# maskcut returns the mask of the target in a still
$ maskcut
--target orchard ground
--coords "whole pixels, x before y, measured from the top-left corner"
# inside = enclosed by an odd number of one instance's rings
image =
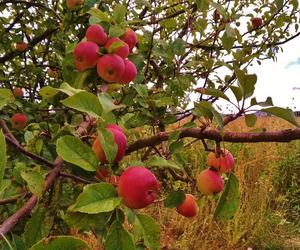
[[[181,216],[173,210],[164,208],[159,203],[151,207],[146,211],[156,217],[160,224],[163,231],[161,237],[161,246],[170,249],[186,250],[199,249],[246,249],[250,247],[254,249],[300,249],[300,214],[296,204],[299,199],[299,193],[300,185],[297,181],[300,177],[300,141],[283,144],[278,143],[238,144],[226,143],[226,147],[232,152],[236,160],[236,166],[234,171],[239,180],[239,186],[241,197],[241,204],[237,213],[231,221],[226,222],[214,221],[213,214],[218,197],[211,197],[205,198],[198,193],[195,188],[191,186],[186,189],[197,196],[200,210],[198,217],[192,220]],[[185,167],[195,175],[200,169],[205,168],[207,153],[202,151],[202,146],[198,141],[185,149],[190,165]],[[290,128],[289,123],[274,117],[259,117],[256,128],[265,128],[269,130],[275,130],[281,127]],[[248,129],[245,124],[244,119],[240,118],[229,125],[227,129],[233,131],[244,131]],[[183,182],[177,181],[173,183],[174,187],[185,186]],[[291,211],[295,210],[299,213],[291,217]],[[295,178],[294,183],[289,180]]]

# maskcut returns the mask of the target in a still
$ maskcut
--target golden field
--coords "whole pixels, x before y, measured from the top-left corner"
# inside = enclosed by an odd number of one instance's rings
[[[234,172],[239,181],[240,201],[240,206],[232,221],[215,221],[212,216],[217,203],[218,197],[204,197],[193,187],[180,181],[175,181],[173,185],[193,194],[197,197],[200,210],[199,215],[193,219],[187,219],[180,215],[173,209],[164,208],[159,202],[145,211],[158,219],[162,229],[161,242],[162,249],[176,250],[245,249],[300,249],[300,239],[297,235],[300,225],[296,226],[287,220],[287,208],[290,201],[288,195],[284,194],[290,190],[277,191],[281,190],[280,183],[289,181],[293,176],[287,176],[282,169],[282,164],[287,167],[287,171],[293,171],[286,159],[291,158],[297,172],[296,178],[300,176],[300,157],[293,159],[295,155],[300,152],[300,141],[294,141],[290,143],[248,143],[244,144],[238,143],[234,144],[230,143],[223,145],[231,151],[235,157],[236,165]],[[195,142],[184,149],[189,163],[186,167],[194,177],[202,169],[206,168],[206,153],[201,142]],[[255,128],[264,128],[268,131],[292,128],[290,124],[278,118],[272,117],[259,117]],[[240,118],[227,126],[226,131],[246,132],[251,130],[245,124],[244,119]],[[300,183],[296,181],[296,188],[300,189]]]

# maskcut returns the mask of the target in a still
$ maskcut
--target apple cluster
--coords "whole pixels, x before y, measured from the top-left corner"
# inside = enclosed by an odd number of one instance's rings
[[[93,24],[88,27],[85,35],[86,41],[83,41],[77,44],[74,50],[74,62],[76,69],[80,72],[96,67],[97,69],[98,76],[108,83],[115,83],[128,84],[135,79],[137,72],[135,64],[127,58],[128,57],[137,43],[137,36],[133,30],[129,28],[127,28],[124,34],[120,37],[109,37],[101,25],[97,24]]]
[[[220,149],[220,152],[210,152],[208,155],[207,161],[209,168],[204,170],[198,174],[196,182],[198,190],[205,195],[209,195],[221,192],[223,189],[224,184],[222,179],[221,174],[228,173],[233,170],[235,164],[234,159],[232,155],[228,150],[224,149]]]
[[[96,176],[100,179],[105,180],[118,187],[118,194],[122,199],[124,204],[128,207],[134,209],[140,209],[145,207],[151,204],[156,200],[159,190],[160,185],[155,175],[148,169],[142,166],[131,166],[126,169],[125,170],[119,178],[119,176],[111,175],[111,170],[102,165],[97,171]],[[119,163],[123,158],[125,154],[127,141],[126,135],[121,127],[115,124],[110,124],[105,127],[113,136],[115,144],[117,145],[117,152],[115,158],[113,162],[115,164]],[[100,162],[103,164],[107,164],[108,162],[106,158],[104,150],[98,137],[93,141],[92,149]]]

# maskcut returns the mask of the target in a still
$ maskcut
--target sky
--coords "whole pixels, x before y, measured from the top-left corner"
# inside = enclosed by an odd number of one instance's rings
[[[254,66],[249,69],[249,72],[257,74],[258,79],[256,84],[256,88],[254,94],[257,98],[258,101],[263,101],[269,96],[271,96],[273,100],[273,105],[283,107],[288,107],[295,111],[296,110],[300,111],[300,36],[291,41],[281,46],[284,50],[277,55],[277,62],[273,62],[272,60],[266,60],[262,62],[262,65],[258,66]]]

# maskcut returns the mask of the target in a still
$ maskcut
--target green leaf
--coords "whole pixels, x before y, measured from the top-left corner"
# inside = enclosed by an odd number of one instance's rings
[[[40,241],[31,247],[29,250],[74,250],[91,249],[89,245],[84,241],[78,238],[71,236],[52,236],[54,237],[45,238]]]
[[[238,186],[238,180],[236,176],[231,172],[227,181],[226,184],[224,191],[221,196],[218,202],[216,209],[214,213],[214,218],[228,220],[232,219],[237,210],[238,210],[240,202],[240,198]]]
[[[174,189],[168,196],[164,202],[164,206],[169,208],[173,208],[177,207],[182,204],[185,199],[185,193],[181,190],[174,191]]]
[[[210,102],[204,101],[200,101],[202,102],[195,103],[195,108],[193,112],[196,116],[203,116],[211,120],[214,119],[219,128],[222,129],[223,127],[223,120],[221,114],[215,110],[215,109]]]
[[[11,102],[15,99],[13,93],[8,89],[0,89],[0,110],[6,105],[10,102]]]
[[[74,227],[80,229],[86,230],[90,229],[90,227],[95,229],[98,230],[103,230],[105,227],[106,222],[108,218],[108,213],[90,214],[75,212],[69,212],[64,216],[64,220],[70,227]]]
[[[233,46],[235,39],[233,37],[229,36],[228,36],[227,32],[224,32],[223,37],[222,35],[221,39],[224,49],[228,51],[229,52]]]
[[[204,116],[206,118],[211,119],[213,118],[212,109],[213,108],[210,102],[204,101],[200,101],[202,102],[195,103],[195,108],[193,112],[196,115],[200,117],[200,116]]]
[[[81,89],[83,86],[86,79],[90,74],[91,76],[92,70],[86,70],[86,71],[78,73],[77,72],[77,77],[75,79],[73,86],[78,89]]]
[[[126,11],[126,7],[123,5],[119,4],[117,5],[116,5],[113,11],[113,18],[114,22],[118,24],[124,22],[125,20]]]
[[[140,84],[136,84],[132,85],[133,87],[137,92],[139,96],[144,97],[148,97],[148,89],[146,85]]]
[[[204,92],[203,94],[212,96],[225,99],[225,100],[229,100],[229,99],[221,90],[212,88],[206,88],[205,87]]]
[[[134,250],[135,248],[134,243],[131,236],[123,227],[120,221],[116,220],[111,226],[108,232],[108,234],[105,243],[105,249],[108,250]]]
[[[175,162],[171,160],[167,160],[159,156],[154,156],[145,162],[146,166],[151,167],[155,167],[166,168],[164,167],[172,168],[176,170],[182,170],[180,166],[178,166]]]
[[[255,97],[251,99],[251,106],[258,105],[262,107],[271,106],[273,106],[272,98],[271,97],[267,97],[267,99],[265,101],[261,102],[257,102]]]
[[[115,142],[114,137],[111,131],[110,131],[105,128],[98,128],[98,137],[101,145],[105,154],[106,158],[109,163],[113,163],[117,154],[118,148],[117,144]]]
[[[220,4],[209,0],[210,1],[206,1],[209,2],[211,6],[215,8],[218,12],[220,14],[223,16],[227,15],[226,14],[226,10],[223,6],[223,5]]]
[[[124,28],[119,26],[120,25],[111,25],[109,29],[109,37],[118,37],[122,36],[125,32]]]
[[[50,86],[46,86],[42,88],[41,88],[39,92],[39,95],[43,98],[41,99],[46,100],[56,95],[59,91],[59,90]]]
[[[233,93],[236,98],[237,101],[241,101],[243,96],[242,89],[239,87],[234,86],[230,86],[230,90],[231,89]]]
[[[135,224],[141,232],[143,237],[145,246],[149,249],[152,250],[156,250],[160,249],[160,228],[157,222],[151,217],[147,215],[141,214],[137,214],[136,217],[137,220]]]
[[[59,90],[64,93],[68,95],[68,96],[72,96],[76,94],[85,91],[81,89],[78,89],[74,88],[67,83],[65,82],[63,82],[60,87]]]
[[[257,81],[257,77],[256,74],[247,74],[243,71],[239,69],[236,69],[235,71],[239,84],[241,87],[244,99],[245,98],[251,97],[255,89],[255,85]]]
[[[87,171],[96,171],[99,162],[91,148],[87,145],[85,144],[79,139],[75,137],[70,135],[66,135],[61,137],[57,140],[56,147],[57,154],[65,161],[73,164],[78,166]]]
[[[7,157],[6,153],[7,149],[6,144],[5,137],[1,129],[0,132],[0,190],[1,188],[6,166]]]
[[[74,212],[78,212],[90,214],[94,214],[106,212],[109,212],[115,209],[121,202],[121,198],[118,197],[115,188],[111,184],[105,183],[97,183],[95,184],[90,184],[85,186],[82,193],[78,197],[75,204],[69,207],[69,211]]]
[[[90,115],[94,117],[96,117],[101,116],[102,112],[102,108],[100,103],[97,97],[91,93],[85,91],[76,94],[65,99],[61,101],[65,106],[75,109],[82,112],[85,112]]]
[[[260,110],[263,112],[269,113],[285,120],[289,122],[298,127],[299,127],[299,125],[296,120],[296,118],[293,111],[292,110],[288,108],[274,107],[269,107],[271,108],[267,108]]]
[[[171,47],[175,55],[183,55],[185,52],[185,43],[183,39],[179,38],[177,38],[171,45]]]
[[[89,14],[92,16],[96,17],[102,21],[109,22],[110,22],[110,19],[106,12],[104,12],[100,10],[97,8],[93,8],[89,10],[88,13]]]
[[[39,197],[42,193],[44,185],[44,176],[40,173],[36,171],[32,170],[28,170],[26,171],[22,171],[21,174],[22,178],[25,180],[28,185],[29,190],[35,195]]]
[[[49,222],[49,216],[47,219],[47,209],[45,208],[39,207],[33,214],[31,218],[27,221],[24,231],[24,237],[26,244],[27,248],[31,247],[33,244],[40,240],[44,237],[48,236],[53,224],[53,220],[52,222],[51,218]]]
[[[257,119],[257,118],[255,114],[249,114],[245,115],[245,121],[247,126],[250,127],[251,127],[255,126]]]
[[[103,112],[105,112],[106,113],[116,109],[119,109],[125,107],[125,105],[115,105],[113,102],[113,98],[112,100],[111,96],[106,93],[99,93],[98,95],[98,99],[99,99],[101,106],[102,104]]]

